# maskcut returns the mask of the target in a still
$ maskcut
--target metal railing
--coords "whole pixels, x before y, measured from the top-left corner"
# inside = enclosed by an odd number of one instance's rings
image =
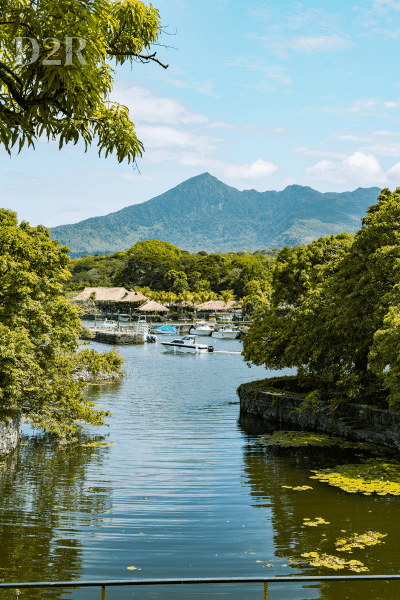
[[[318,583],[338,581],[363,581],[370,580],[374,581],[381,580],[388,582],[392,580],[400,580],[400,574],[382,575],[363,575],[305,576],[287,576],[265,577],[228,577],[206,578],[186,578],[127,580],[85,581],[71,581],[6,583],[0,583],[0,589],[14,589],[15,600],[17,600],[20,593],[20,589],[29,588],[66,588],[99,587],[101,600],[106,600],[106,587],[133,586],[176,585],[218,584],[241,583],[263,583],[263,600],[268,600],[268,583],[286,583],[313,582]]]

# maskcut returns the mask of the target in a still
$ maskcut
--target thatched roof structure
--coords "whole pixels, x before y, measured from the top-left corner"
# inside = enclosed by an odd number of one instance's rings
[[[237,303],[233,300],[226,303],[222,300],[213,300],[201,304],[196,306],[196,309],[202,311],[215,311],[228,310],[232,308]]]
[[[166,307],[154,301],[149,300],[144,304],[137,309],[142,312],[162,312],[170,310]]]
[[[122,298],[121,302],[129,302],[133,303],[142,302],[142,303],[148,300],[149,299],[140,292],[132,291],[134,292],[128,292],[126,296]]]
[[[110,288],[106,287],[87,287],[79,294],[72,300],[77,301],[84,301],[89,300],[91,294],[94,293],[95,295],[94,301],[120,301],[128,292],[125,288],[121,287]]]

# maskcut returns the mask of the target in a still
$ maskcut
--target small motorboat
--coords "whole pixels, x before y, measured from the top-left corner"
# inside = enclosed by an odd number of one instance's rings
[[[171,342],[161,342],[162,345],[169,350],[176,352],[204,353],[211,352],[214,350],[213,346],[208,346],[205,344],[200,344],[196,342],[196,337],[192,335],[188,335],[181,338],[176,338]]]
[[[150,332],[154,334],[176,334],[178,330],[174,327],[167,325],[163,325],[163,326],[151,329]]]
[[[146,334],[146,342],[150,343],[154,343],[157,342],[157,336],[150,333],[148,334]]]
[[[225,339],[236,339],[240,333],[241,332],[237,329],[233,328],[232,325],[222,325],[224,326],[220,326],[218,331],[213,331],[212,333],[212,337],[214,338]]]
[[[200,321],[196,323],[196,327],[190,329],[190,334],[195,335],[207,336],[211,336],[211,335],[214,330],[214,325],[210,324],[205,321]]]

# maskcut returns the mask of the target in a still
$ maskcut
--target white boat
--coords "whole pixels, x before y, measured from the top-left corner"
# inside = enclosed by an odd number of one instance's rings
[[[213,347],[205,344],[200,344],[196,342],[196,337],[192,335],[188,335],[181,338],[176,338],[171,342],[166,342],[162,341],[161,344],[169,350],[176,352],[180,352],[201,353],[213,352]]]
[[[220,326],[218,331],[213,331],[212,333],[212,337],[214,338],[225,339],[236,339],[238,336],[240,332],[238,329],[234,329],[231,325],[222,325],[224,326]]]
[[[176,334],[178,330],[174,327],[167,325],[163,325],[160,327],[150,329],[150,333],[157,334]]]
[[[196,323],[196,327],[190,329],[190,334],[195,335],[207,336],[211,336],[211,335],[214,330],[214,325],[210,324],[205,321],[200,321]]]

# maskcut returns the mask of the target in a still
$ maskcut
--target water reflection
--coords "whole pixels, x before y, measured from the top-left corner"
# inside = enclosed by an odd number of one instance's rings
[[[34,436],[29,439],[25,438],[11,456],[5,459],[0,478],[0,509],[1,519],[0,538],[1,550],[0,557],[1,579],[6,582],[30,581],[73,580],[81,577],[83,551],[79,533],[83,526],[93,528],[101,527],[106,513],[110,512],[112,500],[112,487],[110,482],[91,484],[87,477],[88,467],[100,470],[108,448],[89,448],[82,445],[89,438],[82,436],[77,446],[63,447],[46,436]],[[60,598],[63,590],[45,590],[33,590],[22,592],[21,599],[29,594],[29,598]],[[0,590],[0,598],[11,598],[11,590]]]
[[[321,447],[284,448],[257,446],[252,439],[244,450],[244,467],[254,504],[261,509],[267,505],[272,509],[272,523],[274,534],[275,556],[288,560],[302,560],[301,554],[313,551],[337,556],[346,560],[359,560],[367,566],[371,574],[395,574],[399,572],[398,553],[398,541],[400,536],[399,507],[399,497],[354,494],[350,494],[324,483],[309,478],[313,469],[347,463],[356,463],[370,454],[366,451]],[[329,600],[361,599],[376,600],[380,598],[397,600],[400,596],[400,582],[363,582],[333,583],[311,587],[319,589],[322,598]],[[360,534],[368,531],[377,531],[388,535],[381,544],[353,549],[352,553],[338,553],[333,542],[339,538],[348,537],[355,533]],[[347,569],[335,571],[330,569],[297,564],[290,567],[288,574],[328,575],[332,574],[355,575]],[[240,421],[241,427],[253,436],[265,433],[266,426],[257,419],[246,418]],[[314,521],[318,516],[330,523],[312,527],[304,525],[305,519]],[[311,490],[297,491],[283,486],[313,486]]]

